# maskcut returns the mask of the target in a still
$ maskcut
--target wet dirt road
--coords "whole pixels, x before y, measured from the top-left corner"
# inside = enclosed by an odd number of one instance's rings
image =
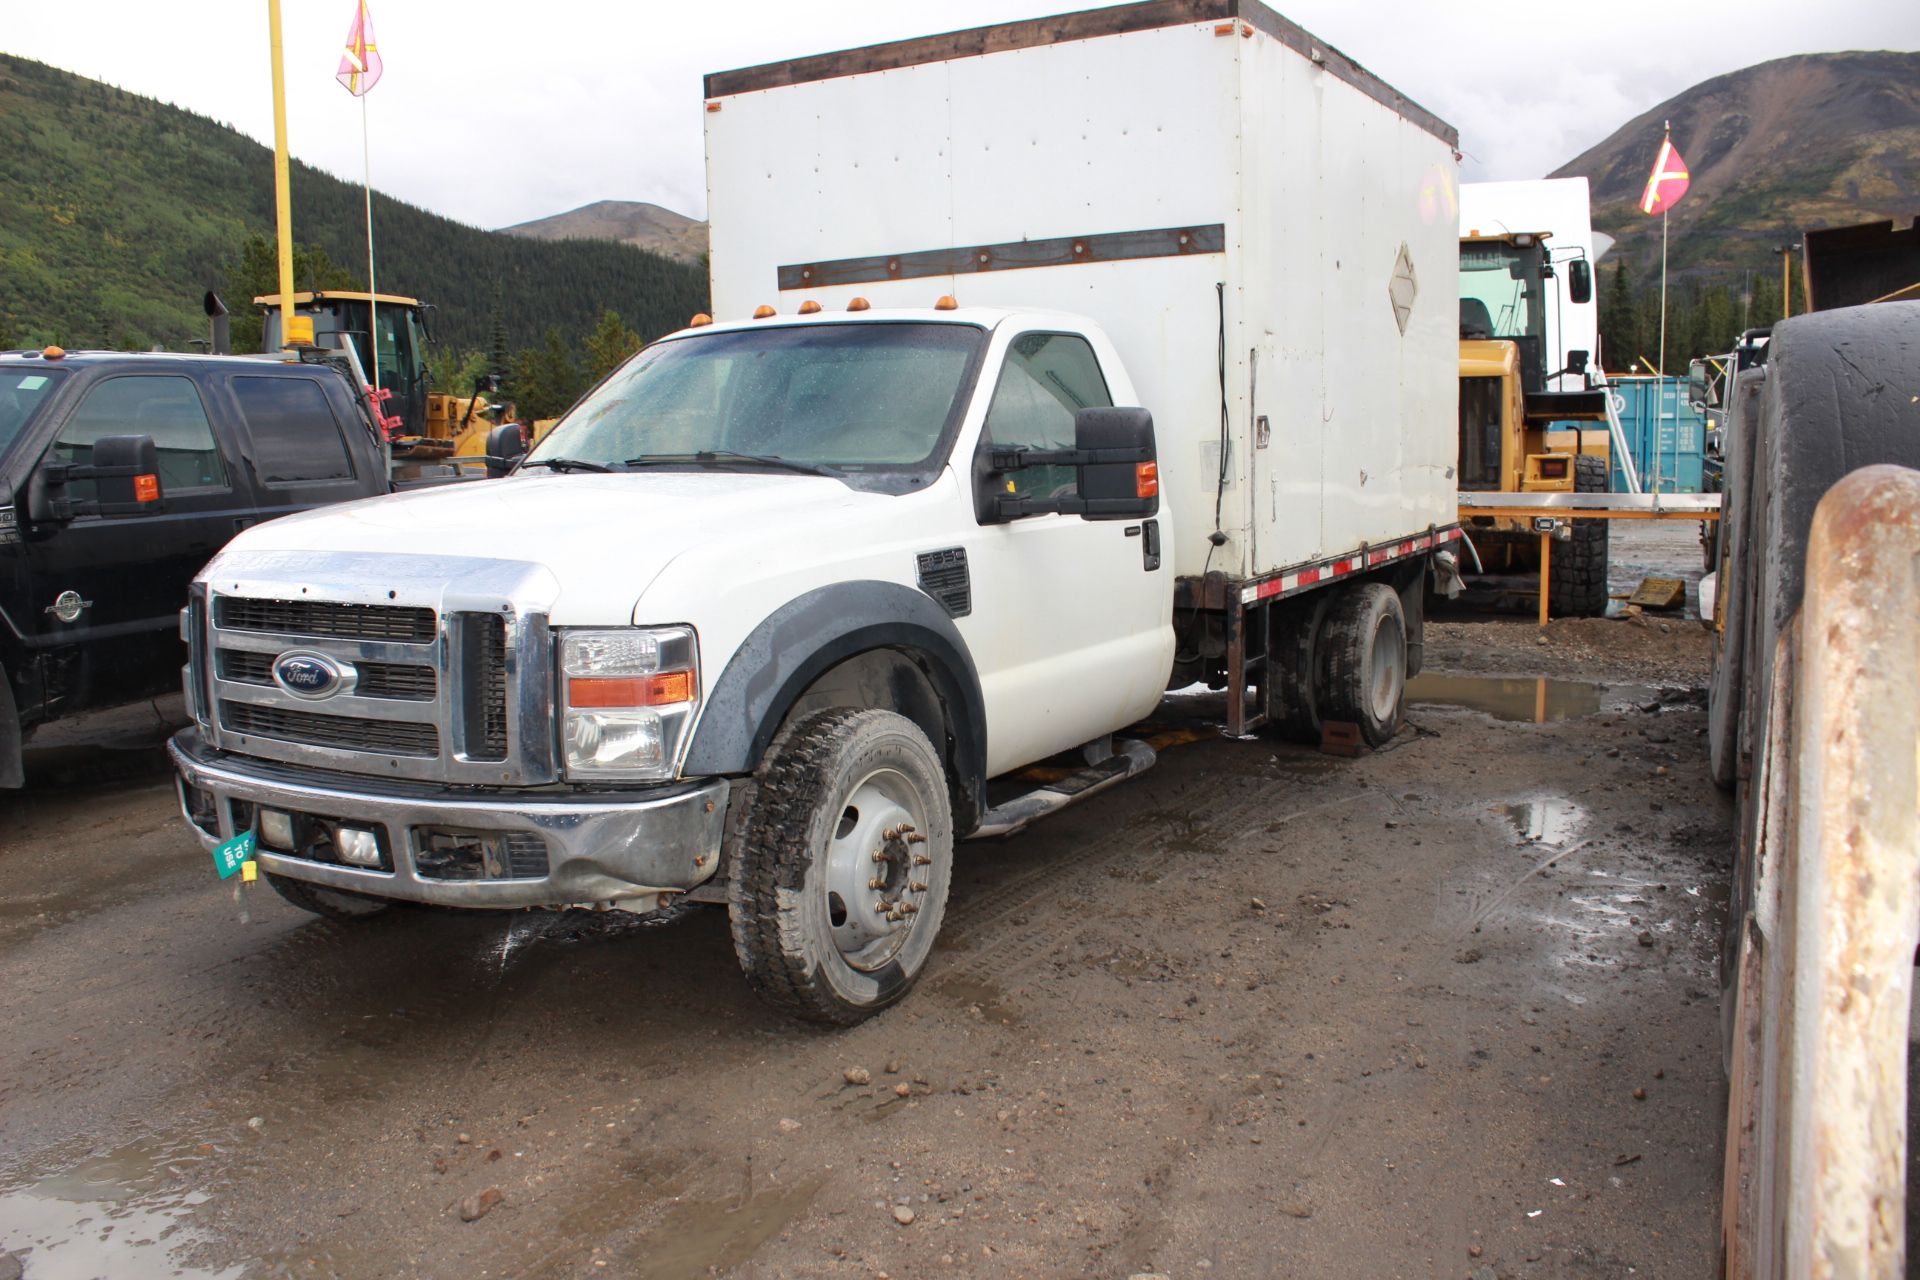
[[[801,1029],[760,1008],[738,974],[718,911],[660,931],[614,916],[402,912],[349,927],[304,917],[264,889],[223,888],[178,823],[165,773],[135,766],[108,782],[80,776],[0,800],[0,1239],[34,1280],[102,1276],[1132,1276],[1680,1276],[1708,1274],[1713,1261],[1722,1117],[1714,963],[1728,814],[1705,776],[1698,709],[1637,710],[1630,686],[1547,722],[1422,702],[1390,749],[1355,762],[1216,734],[1217,697],[1170,697],[1156,727],[1179,739],[1145,777],[1003,843],[963,846],[944,940],[925,983],[906,1004],[850,1032]],[[1632,671],[1576,670],[1523,629],[1507,674],[1637,684]],[[462,1222],[459,1203],[495,1187],[502,1199],[478,1221]]]

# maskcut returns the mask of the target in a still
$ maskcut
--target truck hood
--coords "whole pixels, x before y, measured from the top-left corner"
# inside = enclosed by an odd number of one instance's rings
[[[453,556],[534,563],[548,567],[562,587],[549,615],[555,625],[616,625],[630,621],[638,599],[663,570],[685,550],[738,536],[749,527],[756,542],[774,546],[823,519],[891,502],[890,498],[854,490],[837,480],[811,476],[722,473],[572,473],[464,483],[315,509],[250,529],[228,545],[236,553],[326,552]]]

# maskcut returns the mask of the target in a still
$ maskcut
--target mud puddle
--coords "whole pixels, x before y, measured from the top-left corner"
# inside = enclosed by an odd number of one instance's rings
[[[1563,845],[1572,839],[1586,823],[1586,811],[1581,805],[1567,798],[1543,796],[1497,806],[1494,811],[1502,815],[1522,841],[1528,843],[1542,843],[1552,846]]]
[[[241,1267],[213,1270],[186,1265],[176,1256],[183,1250],[206,1242],[188,1226],[193,1210],[212,1196],[198,1184],[209,1153],[196,1143],[149,1137],[92,1156],[71,1167],[0,1191],[0,1242],[24,1263],[24,1272],[34,1280],[95,1280],[99,1277],[146,1276],[182,1277],[186,1280],[231,1280],[241,1274]]]
[[[683,1277],[722,1274],[751,1260],[764,1244],[792,1223],[810,1206],[825,1179],[813,1176],[786,1188],[762,1188],[743,1201],[733,1197],[721,1202],[686,1198],[668,1210],[659,1226],[647,1235],[623,1262],[632,1269],[619,1272],[642,1280],[679,1280]]]
[[[1641,706],[1658,700],[1661,692],[1649,686],[1562,680],[1542,677],[1522,678],[1424,673],[1407,682],[1406,699],[1409,704],[1452,706],[1478,711],[1503,721],[1548,723]]]

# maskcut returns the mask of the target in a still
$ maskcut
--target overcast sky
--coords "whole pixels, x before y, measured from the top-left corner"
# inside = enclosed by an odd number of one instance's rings
[[[561,212],[598,199],[647,200],[703,218],[702,73],[1082,7],[1066,0],[735,0],[723,5],[660,0],[371,0],[386,75],[369,97],[374,185],[383,191],[468,223],[490,228]],[[1787,54],[1843,49],[1920,49],[1920,4],[1912,0],[1618,0],[1589,6],[1489,0],[1470,6],[1433,0],[1284,0],[1275,7],[1459,128],[1465,181],[1540,177],[1642,111],[1707,77]],[[8,1],[0,48],[197,111],[271,144],[272,129],[266,0],[188,3],[145,0]],[[361,176],[360,106],[333,80],[354,0],[284,0],[291,150],[299,158],[351,181]],[[1575,22],[1580,12],[1606,13],[1604,21]]]

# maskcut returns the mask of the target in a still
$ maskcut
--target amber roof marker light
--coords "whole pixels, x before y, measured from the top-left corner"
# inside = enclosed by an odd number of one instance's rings
[[[773,306],[766,304],[758,305],[752,314],[752,318],[758,320],[772,317],[777,315],[777,311]]]
[[[798,314],[803,315],[810,315],[819,313],[822,309],[821,304],[814,300],[808,300],[801,303],[798,309]]]
[[[713,324],[713,318],[710,314],[704,313],[696,313],[689,322],[688,327],[704,327]]]
[[[867,299],[863,297],[855,297],[849,301],[847,309],[850,312],[863,312],[869,310],[871,305]]]
[[[934,305],[934,309],[940,311],[948,311],[957,310],[959,306],[956,298],[951,295],[942,295]]]

